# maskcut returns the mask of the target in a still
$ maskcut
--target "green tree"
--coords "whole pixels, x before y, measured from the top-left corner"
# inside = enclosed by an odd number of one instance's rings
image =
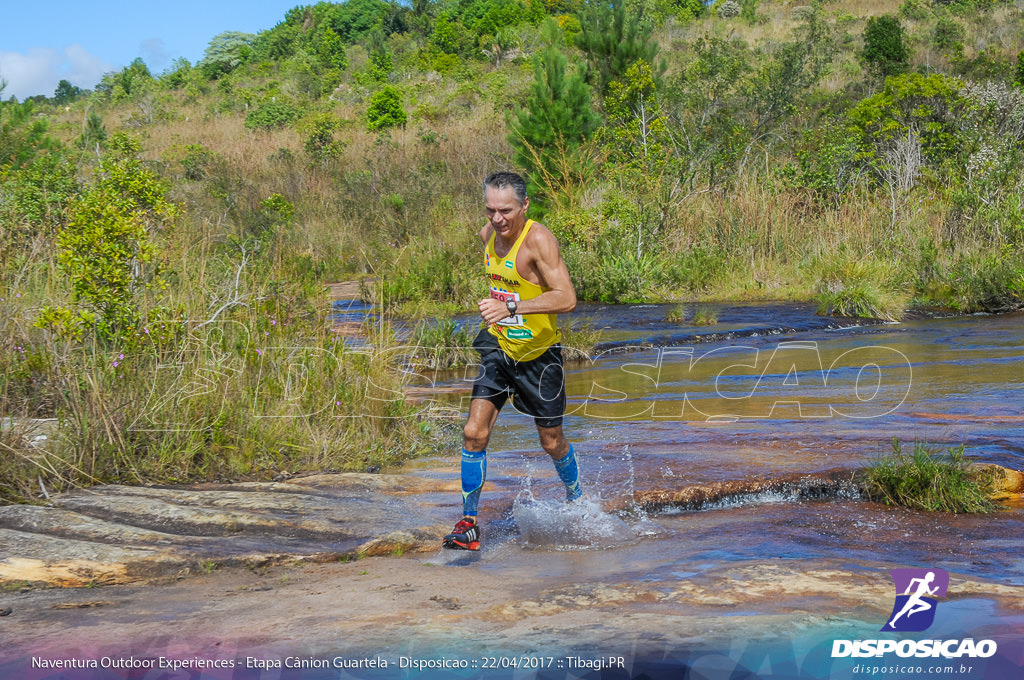
[[[382,83],[386,82],[394,67],[393,60],[393,55],[389,47],[387,38],[382,30],[373,30],[368,36],[366,42],[369,59],[364,73],[358,76],[364,83]]]
[[[898,17],[889,15],[868,18],[864,34],[864,44],[860,55],[870,72],[877,77],[887,77],[905,72],[909,65],[910,49],[907,43],[905,31]]]
[[[964,27],[953,18],[945,16],[940,16],[937,20],[933,32],[933,42],[939,49],[950,50],[955,49],[959,46],[961,47],[966,34]]]
[[[68,81],[62,78],[56,88],[54,94],[54,102],[60,105],[64,105],[73,101],[83,93],[82,89],[73,85]]]
[[[608,113],[608,125],[603,131],[609,160],[619,164],[620,170],[615,174],[632,195],[639,198],[632,222],[632,231],[628,240],[630,245],[635,247],[634,262],[641,262],[645,253],[660,247],[661,241],[658,237],[664,227],[669,205],[674,199],[672,182],[664,182],[671,165],[673,144],[660,100],[660,94],[651,66],[643,61],[638,61],[628,69],[622,80],[610,82],[604,110]]]
[[[600,119],[591,106],[591,89],[585,82],[585,66],[569,69],[568,60],[557,46],[551,45],[536,57],[534,80],[526,103],[506,119],[510,130],[509,141],[515,151],[515,163],[526,170],[531,184],[531,195],[549,198],[580,178],[580,173],[585,170],[586,161],[578,152],[599,126]]]
[[[231,72],[236,68],[247,61],[253,54],[253,45],[256,39],[254,35],[247,33],[235,31],[226,31],[214,37],[204,51],[204,58],[196,65],[207,79],[214,79]]]
[[[640,176],[644,182],[657,178],[664,170],[671,144],[666,118],[662,110],[652,67],[644,61],[638,61],[628,69],[622,80],[609,83],[609,93],[605,100],[605,108],[608,118],[609,159],[622,164]]]
[[[757,21],[757,16],[756,12],[758,4],[758,0],[741,0],[741,6],[740,17],[749,23],[753,24]]]
[[[272,100],[263,103],[256,107],[248,113],[244,124],[247,129],[254,130],[262,129],[266,130],[283,127],[298,119],[300,115],[299,110],[289,102]]]
[[[960,94],[962,83],[956,79],[942,74],[923,75],[913,72],[887,78],[882,91],[863,99],[846,112],[845,121],[848,130],[857,141],[862,160],[872,163],[876,162],[882,150],[894,143],[899,138],[913,131],[919,136],[925,159],[939,167],[956,155],[960,133],[956,128],[955,111],[963,105]]]
[[[371,97],[367,113],[367,130],[372,131],[380,131],[405,125],[407,121],[407,115],[402,106],[402,100],[400,92],[393,86],[387,85],[382,88]]]
[[[580,18],[582,32],[574,38],[575,45],[584,52],[600,93],[605,96],[609,82],[621,79],[629,67],[641,60],[653,65],[660,47],[652,38],[650,26],[644,23],[639,14],[628,12],[624,0],[589,0]],[[657,78],[665,68],[659,66],[655,73]]]
[[[16,170],[28,163],[42,151],[60,148],[60,142],[49,135],[49,124],[46,118],[35,115],[35,105],[30,99],[19,104],[13,97],[5,102],[0,100],[0,178],[2,178],[4,170]],[[0,79],[0,86],[5,83]]]
[[[685,160],[685,169],[681,170],[687,191],[696,191],[699,177],[704,176],[708,186],[713,186],[728,175],[728,169],[734,165],[737,148],[743,142],[737,138],[736,131],[741,129],[741,91],[749,76],[754,59],[747,45],[739,38],[727,39],[707,34],[694,41],[694,57],[683,66],[665,102],[679,149],[676,154]]]
[[[463,24],[456,19],[451,19],[447,14],[443,14],[436,20],[433,33],[430,38],[431,43],[446,54],[459,55],[466,55],[476,46],[476,39]]]
[[[1024,50],[1023,50],[1017,54],[1017,60],[1015,70],[1015,85],[1016,85],[1024,90]]]
[[[347,60],[343,40],[333,29],[325,26],[318,31],[315,42],[315,49],[321,63],[325,68],[342,69],[347,68]]]
[[[381,0],[349,0],[341,4],[335,4],[320,2],[316,7],[325,7],[332,27],[344,41],[351,44],[362,38],[376,26],[388,9],[388,3]]]
[[[144,61],[140,58],[136,58],[130,65],[119,71],[106,74],[97,87],[97,91],[108,95],[116,101],[122,101],[139,95],[146,91],[154,81],[153,77]]]
[[[85,326],[94,324],[100,340],[126,345],[134,340],[138,319],[137,292],[152,277],[146,266],[156,254],[149,232],[173,217],[178,209],[166,200],[164,184],[138,159],[139,144],[121,132],[112,139],[113,154],[101,163],[99,181],[75,201],[68,222],[57,236],[58,266],[68,278],[75,308],[43,307],[36,325],[81,338]]]
[[[192,64],[182,56],[173,61],[170,67],[159,76],[159,80],[162,85],[168,89],[179,89],[185,87],[188,83],[192,75]]]

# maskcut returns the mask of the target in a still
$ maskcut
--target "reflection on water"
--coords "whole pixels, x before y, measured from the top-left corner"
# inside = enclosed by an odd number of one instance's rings
[[[1022,470],[1024,447],[1024,315],[956,317],[858,326],[818,317],[805,305],[724,306],[716,310],[718,325],[694,329],[664,321],[668,307],[647,305],[630,307],[590,307],[564,320],[606,329],[610,343],[595,355],[568,367],[566,433],[576,445],[588,494],[608,508],[626,507],[636,491],[862,467],[890,450],[893,438],[944,446],[964,444],[970,458]],[[653,579],[703,571],[723,563],[753,559],[830,559],[937,567],[1024,585],[1024,561],[1018,556],[1024,523],[1021,506],[993,515],[972,517],[921,513],[855,500],[809,502],[765,494],[709,511],[664,513],[650,519],[659,530],[638,543],[634,517],[618,519],[615,549],[604,550],[599,564],[587,559],[585,568],[600,571],[619,562],[613,552]],[[482,501],[485,520],[512,528],[501,550],[594,545],[571,534],[585,531],[554,507],[562,488],[545,455],[539,452],[532,420],[508,405],[490,442],[489,488]],[[424,408],[444,408],[465,415],[473,370],[460,374],[429,374],[419,393],[429,395]],[[439,494],[433,501],[439,506],[456,504]],[[527,487],[532,502],[515,501]]]

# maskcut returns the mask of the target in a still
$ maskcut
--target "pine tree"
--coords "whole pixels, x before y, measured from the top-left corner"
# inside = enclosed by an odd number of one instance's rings
[[[557,46],[551,45],[541,53],[536,63],[535,78],[525,107],[518,109],[508,120],[510,131],[509,140],[515,151],[515,163],[525,170],[530,180],[530,195],[540,198],[565,186],[579,170],[580,159],[577,152],[595,131],[601,120],[591,106],[591,88],[585,83],[585,67],[569,69],[568,60]]]
[[[613,81],[620,80],[631,66],[640,60],[652,65],[656,64],[655,58],[659,48],[657,43],[652,40],[650,27],[643,23],[639,14],[627,13],[625,3],[621,0],[591,0],[581,15],[581,33],[574,38],[575,45],[585,53],[592,71],[597,80],[597,86],[602,96],[606,96],[608,84]],[[660,65],[656,70],[656,78],[665,69]]]

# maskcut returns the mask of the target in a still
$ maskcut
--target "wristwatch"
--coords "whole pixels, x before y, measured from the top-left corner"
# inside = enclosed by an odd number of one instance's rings
[[[506,301],[506,307],[509,313],[510,317],[517,315],[517,302],[511,299]]]

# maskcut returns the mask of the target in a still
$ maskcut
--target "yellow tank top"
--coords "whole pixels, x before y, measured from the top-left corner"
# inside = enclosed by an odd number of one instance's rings
[[[488,329],[496,338],[503,351],[515,361],[530,361],[537,358],[552,345],[560,341],[555,314],[518,314],[497,322]],[[503,301],[513,299],[517,301],[533,299],[548,290],[527,280],[519,274],[516,265],[516,258],[519,250],[534,222],[528,219],[522,232],[504,259],[497,256],[494,247],[495,233],[490,236],[485,252],[485,270],[490,288],[490,297]]]

